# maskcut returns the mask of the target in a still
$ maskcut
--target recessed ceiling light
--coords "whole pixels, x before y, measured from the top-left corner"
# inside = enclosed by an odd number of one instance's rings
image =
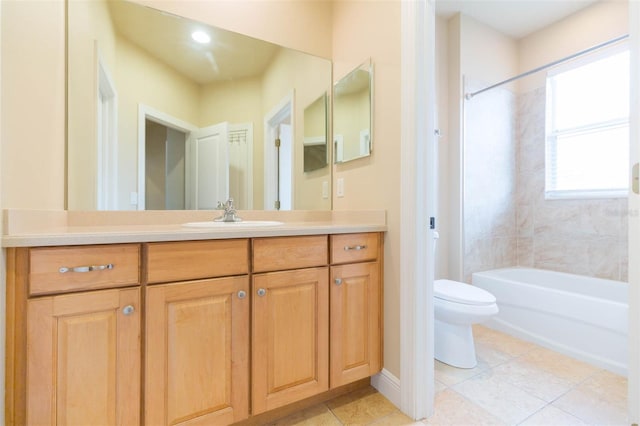
[[[209,43],[211,39],[209,35],[202,31],[194,31],[192,34],[193,41],[194,40],[199,43],[205,44]]]

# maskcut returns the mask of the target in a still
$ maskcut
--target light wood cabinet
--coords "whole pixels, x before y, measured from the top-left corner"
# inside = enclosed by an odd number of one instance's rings
[[[169,425],[221,425],[234,423],[273,410],[320,394],[373,375],[381,369],[382,238],[380,233],[297,236],[59,247],[13,248],[7,250],[6,424],[13,425],[34,424]]]
[[[146,425],[228,424],[248,418],[248,388],[249,317],[248,278],[244,276],[149,286],[146,291],[146,361],[145,384],[145,421]]]
[[[139,289],[106,290],[34,299],[27,301],[27,373],[26,424],[53,425],[139,424],[140,372],[140,299]]]
[[[139,282],[140,264],[140,246],[136,244],[71,247],[13,248],[7,250],[7,274],[6,403],[5,420],[8,425],[119,424],[140,424],[141,366],[141,319],[142,311]]]
[[[330,324],[331,348],[330,383],[333,388],[376,374],[381,368],[381,322],[379,265],[376,261],[335,266],[331,267],[330,296]]]
[[[252,369],[253,414],[258,414],[328,390],[328,267],[323,267],[262,274],[253,276]]]

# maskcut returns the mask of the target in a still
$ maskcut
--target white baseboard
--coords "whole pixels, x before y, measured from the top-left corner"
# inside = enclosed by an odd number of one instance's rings
[[[400,384],[400,380],[386,369],[381,370],[383,371],[371,377],[371,385],[375,388],[384,396],[397,407],[400,407],[401,399]]]

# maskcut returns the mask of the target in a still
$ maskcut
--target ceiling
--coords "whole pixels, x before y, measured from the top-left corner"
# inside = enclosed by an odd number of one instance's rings
[[[435,1],[437,15],[448,18],[459,12],[478,20],[506,35],[519,39],[537,31],[574,13],[596,2],[596,0],[471,0],[439,0]]]
[[[188,78],[200,84],[206,84],[215,81],[230,80],[257,76],[262,74],[279,48],[279,46],[243,35],[213,27],[140,5],[118,0],[108,1],[110,15],[114,26],[119,35],[128,40]],[[205,45],[196,43],[191,37],[192,32],[196,30],[205,31],[211,38],[211,42]]]

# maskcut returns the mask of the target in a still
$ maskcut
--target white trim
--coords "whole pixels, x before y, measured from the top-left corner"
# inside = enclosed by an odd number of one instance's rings
[[[400,259],[401,318],[400,359],[401,410],[410,417],[417,420],[430,416],[433,412],[434,388],[434,369],[433,330],[434,318],[433,295],[434,261],[433,240],[434,232],[429,230],[429,216],[435,216],[435,174],[437,162],[435,151],[435,9],[432,0],[418,0],[411,2],[402,2],[401,9],[402,46],[401,53],[401,176]]]
[[[294,101],[295,97],[295,93],[292,89],[270,112],[265,115],[264,122],[264,203],[263,210],[274,210],[276,197],[274,192],[268,189],[276,187],[278,177],[277,172],[274,166],[276,158],[276,150],[272,142],[278,137],[276,127],[288,116],[290,116],[292,131],[292,135],[291,164],[295,164],[293,156],[294,152],[293,148],[295,137],[296,128],[295,123],[295,105]],[[293,176],[293,170],[291,170],[291,179],[292,187],[291,202],[293,207],[295,205],[293,196],[295,192]]]
[[[97,93],[98,107],[97,118],[97,133],[96,138],[97,142],[96,153],[97,157],[96,190],[96,206],[98,210],[118,210],[118,204],[117,194],[118,182],[118,96],[115,83],[100,52],[97,42],[94,42],[94,48],[97,65]]]
[[[306,146],[310,146],[325,145],[326,143],[326,137],[322,136],[315,136],[311,137],[304,137],[303,141],[303,145]]]
[[[628,228],[629,250],[628,264],[629,276],[629,344],[628,387],[628,423],[640,424],[640,237],[640,196],[630,191],[629,195],[628,216],[629,224]],[[630,116],[635,118],[630,120],[630,165],[640,162],[640,122],[638,118],[640,111],[640,3],[636,1],[629,1],[629,11],[631,82],[630,92],[631,96],[631,104]]]
[[[371,385],[376,389],[392,403],[399,407],[401,403],[401,393],[400,380],[386,369],[381,370],[383,371],[371,377]]]
[[[191,124],[148,106],[140,103],[138,106],[138,189],[137,210],[145,210],[145,173],[146,169],[145,162],[145,141],[146,137],[145,120],[149,120],[186,133],[186,139],[189,140],[189,134],[198,128]],[[188,158],[190,147],[187,143],[185,157]]]

